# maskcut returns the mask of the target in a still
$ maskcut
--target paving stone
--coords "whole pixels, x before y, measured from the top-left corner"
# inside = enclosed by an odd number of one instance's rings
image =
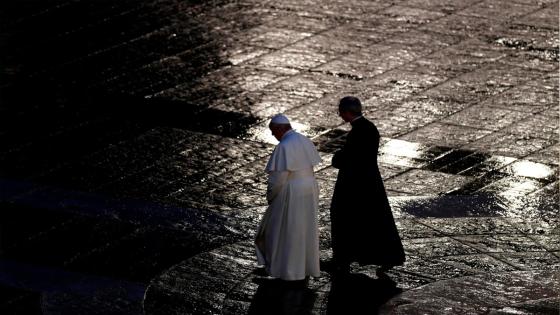
[[[304,123],[310,126],[315,126],[315,129],[333,129],[340,125],[344,121],[338,116],[337,109],[338,100],[345,95],[350,95],[355,93],[338,93],[335,95],[328,95],[303,106],[300,106],[289,110],[285,113],[289,119]]]
[[[408,94],[413,94],[417,93],[446,80],[446,77],[439,77],[427,74],[404,71],[397,69],[386,72],[367,81],[368,84],[376,85],[382,87],[390,86],[394,92],[402,92]]]
[[[558,26],[556,22],[558,19],[558,3],[555,3],[546,7],[542,9],[531,13],[522,17],[519,21],[519,23],[528,24],[528,25],[544,27],[549,27],[551,26],[557,30],[558,30]]]
[[[47,212],[27,207],[19,207],[8,204],[2,204],[4,210],[1,215],[2,221],[0,229],[0,253],[3,253],[8,247],[13,247],[17,244],[23,244],[27,241],[32,240],[52,230],[60,229],[76,220],[76,217],[70,214],[62,212]],[[36,218],[29,222],[29,217]]]
[[[448,193],[451,195],[458,195],[460,196],[473,194],[479,198],[482,196],[489,199],[489,204],[495,203],[500,205],[499,210],[495,212],[493,211],[489,212],[494,215],[498,213],[503,213],[503,209],[501,206],[501,202],[503,202],[502,196],[498,196],[494,195],[492,189],[488,192],[481,191],[486,187],[490,185],[507,177],[507,176],[501,173],[497,172],[493,172],[476,178],[457,189]],[[512,198],[512,201],[515,200],[517,201],[517,198]]]
[[[552,252],[560,250],[560,235],[556,234],[549,234],[547,235],[530,235],[529,237],[542,246],[547,250]]]
[[[456,77],[461,74],[475,70],[485,63],[494,62],[502,58],[506,53],[494,50],[480,45],[479,41],[475,40],[466,40],[456,45],[435,52],[427,56],[424,56],[414,61],[413,64],[435,71],[442,71],[450,77]],[[445,95],[453,97],[467,97],[467,95],[459,95],[455,93],[450,93],[451,84],[448,84],[443,87],[436,89],[437,93],[431,93],[440,96]]]
[[[438,237],[436,238],[427,238],[403,240],[403,245],[405,249],[405,253],[419,257],[426,258],[448,256],[479,253],[477,250],[453,239],[448,237]]]
[[[480,163],[459,172],[461,174],[467,176],[484,176],[497,177],[497,178],[501,177],[501,169],[518,160],[515,158],[496,155],[492,155],[487,157]],[[464,151],[469,152],[469,149]],[[472,156],[471,154],[466,157]]]
[[[400,105],[401,102],[411,96],[410,94],[406,92],[393,89],[392,87],[385,86],[383,87],[375,87],[368,98],[365,98],[362,102],[362,106],[372,113],[372,115],[377,115],[376,112],[382,113],[387,108]]]
[[[560,135],[559,130],[559,117],[555,117],[537,114],[528,116],[528,118],[517,123],[516,124],[505,129],[505,131],[517,134],[529,136],[534,135],[540,138],[549,139],[558,139]],[[530,127],[537,125],[542,126],[542,128],[539,132],[535,133]]]
[[[386,272],[390,279],[398,283],[398,287],[404,290],[408,290],[425,285],[433,281],[433,279],[417,274],[404,272],[396,269]],[[362,267],[356,271],[358,271],[372,278],[376,278],[375,268]]]
[[[560,234],[560,225],[558,219],[554,220],[547,221],[536,218],[508,218],[511,224],[515,225],[521,232],[531,234],[540,234],[538,235],[547,234]]]
[[[484,163],[488,163],[489,165],[493,165],[497,168],[503,166],[504,160],[508,160],[500,157],[490,156],[486,154],[478,153],[471,150],[455,149],[454,150],[448,147],[438,147],[442,149],[439,155],[429,161],[428,165],[426,167],[428,170],[437,171],[453,174],[464,173],[465,170],[470,168],[480,166]],[[486,172],[496,170],[494,169],[488,169]],[[502,161],[502,164],[498,163]]]
[[[556,270],[560,269],[560,259],[556,256],[550,253],[545,251],[540,252],[508,253],[491,253],[492,256],[516,267],[522,270]]]
[[[438,173],[422,170],[415,169],[389,179],[384,182],[387,189],[401,191],[418,195],[426,195],[444,193],[452,190],[461,186],[470,180],[468,177]]]
[[[473,0],[467,1],[445,0],[408,0],[403,3],[403,5],[415,7],[426,8],[439,11],[443,13],[452,13],[472,5],[479,1]]]
[[[384,45],[375,45],[360,50],[359,52],[339,58],[317,68],[317,70],[323,71],[327,73],[349,76],[358,80],[369,78],[411,61],[420,56],[422,52],[416,51],[411,48],[405,46],[388,50],[389,47]]]
[[[62,267],[66,266],[82,255],[115,239],[118,239],[131,233],[135,230],[134,226],[113,221],[102,222],[103,221],[85,217],[76,217],[71,221],[59,226],[55,226],[51,229],[22,240],[12,239],[8,239],[5,241],[18,241],[3,245],[3,256],[9,258],[17,260],[26,260],[48,265]]]
[[[102,311],[105,314],[142,314],[142,308],[141,301],[133,300],[127,295],[131,294],[124,289],[118,287],[114,287],[109,289],[99,290],[94,297],[81,295],[77,293],[63,292],[50,292],[43,295],[41,301],[41,307],[43,314],[54,314],[67,312],[84,313],[93,313]]]
[[[551,203],[552,205],[559,204],[560,198],[560,194],[558,190],[559,185],[559,181],[555,181],[534,192],[530,194],[529,193],[529,198],[534,198],[534,199],[542,201]]]
[[[380,43],[396,30],[385,24],[380,20],[374,23],[364,21],[350,20],[345,24],[340,24],[317,35],[311,38],[307,39],[295,44],[294,47],[302,45],[306,47],[310,47],[311,51],[318,50],[334,58],[338,57],[341,55],[353,53],[357,50],[376,44]],[[392,25],[396,28],[400,27],[397,25]]]
[[[485,192],[490,192],[494,193],[499,196],[503,196],[505,198],[516,198],[513,196],[521,196],[526,195],[540,188],[544,187],[544,184],[538,181],[537,180],[519,177],[506,177],[495,182],[479,190]]]
[[[321,56],[326,60],[332,60],[340,54],[351,53],[355,48],[353,45],[362,43],[358,41],[356,42],[341,37],[334,40],[330,37],[335,35],[331,34],[332,30],[328,30],[323,33],[318,34],[311,37],[307,37],[296,43],[292,44],[289,48],[294,51],[310,53],[314,55]]]
[[[253,37],[249,39],[249,44],[269,48],[281,48],[288,45],[310,36],[313,34],[297,31],[286,29],[277,29],[265,27],[260,27],[251,30],[251,34]]]
[[[534,6],[525,5],[521,4],[513,3],[506,1],[482,1],[461,11],[461,14],[480,17],[484,18],[502,20],[507,20],[524,15],[533,11],[536,9]]]
[[[489,252],[529,252],[544,251],[545,249],[537,244],[532,240],[521,235],[514,235],[488,235],[480,236],[476,235],[468,236],[454,236],[454,238],[462,243],[478,249],[479,251],[488,253]]]
[[[402,239],[417,238],[442,237],[442,234],[436,230],[426,225],[421,223],[422,221],[411,219],[396,219],[395,223],[399,232],[399,235]]]
[[[338,169],[337,169],[333,167],[327,167],[329,168],[325,168],[316,173],[316,176],[319,178],[324,179],[328,181],[335,181],[337,177],[338,173]]]
[[[387,136],[396,137],[410,132],[425,126],[461,109],[464,106],[454,102],[448,102],[419,96],[397,104],[376,111],[371,114],[375,119],[378,124],[381,133]],[[414,115],[410,115],[410,112],[414,112]]]
[[[521,176],[530,178],[539,179],[546,181],[554,180],[558,173],[558,168],[549,165],[522,160],[511,163],[503,169],[502,168],[502,172],[510,174],[514,176]]]
[[[279,112],[283,112],[287,110],[325,96],[332,88],[343,88],[352,84],[350,82],[330,76],[315,73],[301,75],[278,83],[266,89],[267,94],[261,101],[252,108],[254,112],[259,112],[261,116],[269,117]]]
[[[438,232],[448,236],[490,234],[494,235],[499,234],[515,234],[520,232],[506,220],[500,217],[488,218],[465,218],[460,220],[452,219],[418,219],[419,223],[426,225]]]
[[[316,67],[326,62],[326,56],[321,54],[302,54],[300,51],[285,49],[270,54],[264,55],[247,63],[257,68],[275,72],[285,75],[294,75],[300,73],[301,71]]]
[[[73,183],[74,187],[82,187],[88,189],[94,189],[120,177],[124,174],[132,174],[152,166],[161,157],[178,151],[177,145],[189,138],[191,134],[178,130],[167,132],[169,130],[161,129],[154,129],[126,143],[122,143],[118,146],[112,146],[88,156],[84,158],[79,162],[43,176],[43,180],[61,182],[66,184]]]
[[[413,117],[408,117],[408,108],[400,107],[394,109],[385,111],[385,110],[372,114],[376,117],[375,121],[380,133],[392,137],[396,137],[405,134],[430,123],[437,120],[432,113],[428,112],[420,113]],[[417,142],[415,138],[411,140]]]
[[[317,178],[318,183],[320,192],[319,193],[319,198],[322,200],[328,200],[329,204],[332,196],[333,190],[334,192],[334,187],[335,183],[331,180],[325,180],[321,178]]]
[[[502,131],[497,132],[493,133],[465,145],[464,148],[491,153],[491,154],[502,155],[512,157],[523,157],[556,143],[553,141],[535,137],[533,136],[525,136],[509,133]]]
[[[456,161],[447,159],[445,158],[453,154],[449,154],[439,159],[435,160],[428,165],[428,169],[451,174],[467,175],[466,171],[474,168],[479,166],[486,161],[492,157],[486,154],[474,153],[469,154],[468,150],[463,151],[461,150],[457,150],[453,152],[464,152],[466,156],[464,157],[457,156]]]
[[[499,62],[507,64],[511,66],[521,67],[533,70],[533,69],[542,71],[543,70],[547,70],[551,71],[556,69],[556,64],[552,61],[556,57],[556,53],[545,50],[546,51],[535,50],[537,51],[517,51],[510,53],[506,56],[502,58]]]
[[[362,1],[355,2],[355,5],[351,5],[343,3],[325,3],[313,1],[303,2],[298,2],[289,1],[277,4],[278,7],[287,10],[297,12],[303,12],[300,14],[307,16],[325,16],[329,17],[334,16],[335,18],[339,14],[346,18],[354,18],[363,15],[366,17],[383,7],[388,6],[385,4],[376,2]]]
[[[487,139],[491,132],[492,131],[464,126],[460,126],[436,122],[435,122],[424,127],[418,129],[399,137],[401,139],[415,142],[419,142],[432,145],[441,145],[451,147],[462,147],[470,148],[476,144],[478,139]],[[498,154],[502,152],[494,152]],[[474,144],[468,144],[474,142]]]
[[[436,160],[446,155],[452,151],[451,148],[435,146],[436,147],[429,146],[424,144],[397,139],[390,139],[381,145],[380,146],[379,151],[380,159],[387,155],[410,158],[425,162],[432,162],[432,160]]]
[[[496,40],[497,44],[508,46],[519,51],[524,49],[531,50],[532,48],[539,49],[550,49],[558,45],[558,39],[553,35],[557,33],[557,31],[550,27],[537,27],[526,24],[514,23],[505,28],[501,29]]]
[[[405,172],[409,170],[409,168],[405,166],[400,165],[396,165],[384,163],[378,163],[379,169],[383,180],[387,180],[389,178],[396,176]]]
[[[41,303],[41,293],[35,292],[28,290],[11,287],[9,287],[2,285],[4,286],[0,286],[0,292],[2,292],[2,300],[0,306],[0,311],[6,314],[41,314],[42,310]]]
[[[421,26],[421,29],[430,30],[443,33],[468,37],[476,37],[480,34],[492,34],[493,32],[497,32],[503,28],[503,26],[491,20],[484,18],[473,16],[468,16],[461,14],[450,14],[452,15],[445,16],[426,25]],[[460,5],[464,5],[465,3],[461,1]]]
[[[444,257],[434,258],[434,260],[446,263],[454,266],[460,269],[463,269],[471,272],[478,273],[482,272],[493,273],[518,270],[516,268],[510,265],[487,254],[476,254],[472,255],[466,255],[448,256]]]
[[[390,17],[394,21],[404,22],[414,24],[425,24],[444,16],[444,14],[439,12],[431,11],[417,8],[395,5],[381,11],[380,14]]]
[[[403,31],[398,31],[391,36],[385,39],[385,43],[394,43],[402,45],[422,47],[423,50],[428,51],[435,51],[458,43],[463,39],[460,36],[450,35],[432,32],[427,30],[410,29]]]
[[[177,265],[153,281],[148,289],[145,307],[149,313],[175,313],[180,310],[191,312],[212,309],[218,311],[223,307],[221,303],[232,286],[239,282],[246,274],[252,271],[255,266],[252,260],[247,260],[237,256],[242,252],[250,253],[246,245],[242,245],[207,254],[203,257],[195,258],[191,261]],[[205,282],[195,281],[201,275],[208,275]],[[227,275],[227,278],[218,277],[218,271],[223,275]],[[231,273],[232,268],[244,271]],[[192,298],[184,299],[184,295],[192,295]],[[183,295],[182,299],[175,298],[177,294]],[[190,268],[198,269],[198,272],[189,271]],[[217,267],[222,270],[213,269]],[[217,263],[208,263],[212,261]]]
[[[479,102],[491,96],[499,94],[528,79],[527,74],[500,66],[493,66],[479,69],[465,74],[450,80],[426,92],[427,95],[433,95],[434,93],[440,96],[445,95],[454,98],[459,101],[470,103]],[[470,51],[470,47],[464,47]]]
[[[401,269],[426,277],[432,278],[437,280],[441,280],[465,276],[476,274],[471,271],[459,268],[451,264],[449,264],[433,259],[428,259],[425,257],[416,257],[409,255],[406,261],[402,267],[399,266],[397,270]]]
[[[490,130],[499,130],[528,116],[526,114],[521,112],[505,109],[488,107],[484,105],[475,105],[469,107],[442,120],[442,122],[458,125],[468,126],[476,128],[482,128]]]
[[[553,313],[557,311],[558,298],[546,298],[544,299],[540,299],[533,301],[529,301],[515,304],[512,306],[505,307],[499,310],[491,311],[489,314],[495,315],[500,314],[505,314],[513,312],[511,311],[518,312],[539,312],[546,313],[544,312]]]
[[[223,307],[221,311],[222,314],[235,314],[248,313],[251,308],[251,302],[232,300],[225,300],[224,303]]]
[[[506,108],[512,110],[516,110],[531,113],[537,113],[549,108],[549,104],[557,103],[557,97],[552,94],[546,92],[546,90],[541,87],[535,87],[528,84],[526,85],[516,86],[500,95],[499,97],[495,97],[488,99],[483,102],[484,105],[495,107]]]
[[[486,281],[487,276],[478,275],[449,280],[411,290],[393,300],[379,311],[383,314],[393,313],[400,314],[409,314],[413,312],[424,312],[429,313],[436,310],[445,314],[462,313],[479,313],[488,312],[496,308],[506,307],[518,302],[538,299],[555,296],[558,289],[553,283],[554,279],[546,278],[555,273],[548,271],[520,271],[514,272],[495,273],[489,277],[493,279],[491,287]],[[517,290],[503,290],[507,287],[511,287],[511,283],[516,283]],[[539,281],[545,281],[545,285]],[[427,298],[428,294],[432,298]]]
[[[408,263],[387,273],[406,292],[389,303],[393,313],[501,313],[517,311],[549,310],[557,291],[555,275],[536,271],[558,269],[559,200],[558,185],[558,2],[553,0],[479,1],[432,0],[366,1],[215,1],[202,3],[161,0],[112,2],[102,7],[89,0],[4,3],[0,46],[6,56],[0,82],[1,142],[7,144],[0,157],[6,167],[2,170],[2,215],[0,247],[3,257],[18,258],[17,265],[32,264],[34,273],[49,264],[88,274],[135,280],[149,286],[144,303],[146,314],[219,313],[258,313],[264,303],[319,314],[337,309],[336,281],[325,273],[313,280],[295,305],[256,282],[253,234],[266,206],[266,175],[262,171],[275,142],[266,126],[271,115],[285,111],[298,131],[314,139],[325,161],[316,169],[321,191],[319,212],[321,260],[332,260],[329,207],[337,170],[329,166],[332,153],[343,146],[349,128],[335,112],[340,96],[357,95],[382,134],[379,162],[396,222],[408,255]],[[0,276],[1,309],[8,313],[142,313],[121,287],[83,295],[79,292],[49,291],[19,282],[18,289],[4,285],[8,278]],[[352,267],[358,285],[345,290],[360,307],[377,312],[375,266]]]
[[[278,29],[289,29],[316,34],[319,32],[335,27],[337,24],[335,20],[327,18],[324,16],[307,16],[298,14],[298,12],[293,12],[281,10],[277,10],[263,9],[263,11],[268,14],[263,18],[266,20],[265,24]]]
[[[102,121],[88,122],[82,124],[76,128],[70,128],[65,131],[56,132],[51,134],[47,131],[39,128],[38,133],[45,132],[44,137],[40,136],[40,144],[32,145],[24,142],[21,146],[14,147],[1,155],[2,163],[13,163],[14,167],[2,169],[2,175],[13,177],[17,175],[29,177],[40,177],[49,171],[65,166],[70,162],[76,163],[84,155],[91,154],[104,148],[110,144],[136,137],[140,133],[145,132],[150,128],[144,125],[130,122]],[[9,138],[15,137],[20,132],[15,129],[15,133],[9,133]],[[69,152],[64,152],[69,145],[74,149]],[[48,115],[43,118],[48,119]],[[125,130],[120,130],[120,128],[125,128]],[[63,154],[66,158],[61,158]]]

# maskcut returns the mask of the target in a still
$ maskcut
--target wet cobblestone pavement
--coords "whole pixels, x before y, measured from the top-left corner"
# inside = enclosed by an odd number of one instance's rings
[[[558,0],[497,0],[291,1],[74,0],[8,1],[0,3],[0,137],[1,141],[0,314],[295,314],[383,313],[406,314],[558,314],[560,256],[558,63],[559,59]],[[321,261],[331,258],[328,209],[337,171],[328,165],[333,152],[342,146],[348,129],[336,114],[336,100],[345,95],[358,95],[383,137],[378,160],[407,256],[406,264],[389,272],[398,289],[377,278],[374,266],[353,266],[353,277],[341,283],[324,272],[305,289],[267,282],[255,273],[256,262],[251,239],[266,205],[264,165],[275,143],[266,126],[270,115],[284,111],[296,129],[312,138],[325,161],[315,170],[321,190],[320,203]]]

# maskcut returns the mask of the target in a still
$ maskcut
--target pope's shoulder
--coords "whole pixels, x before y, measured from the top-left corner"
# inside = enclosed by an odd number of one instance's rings
[[[312,141],[309,138],[294,130],[292,130],[284,136],[279,143],[280,146],[292,145],[298,143],[304,142],[305,143],[311,143],[312,145]]]

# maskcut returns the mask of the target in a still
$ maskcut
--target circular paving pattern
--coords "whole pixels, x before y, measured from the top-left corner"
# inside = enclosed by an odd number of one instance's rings
[[[152,281],[147,290],[144,303],[145,313],[150,315],[165,314],[300,314],[336,314],[349,311],[373,313],[379,311],[384,314],[475,314],[492,312],[492,314],[514,314],[518,310],[551,310],[560,292],[560,274],[551,270],[511,271],[492,273],[482,273],[443,280],[428,279],[399,267],[388,275],[394,281],[375,277],[375,268],[371,266],[354,266],[352,275],[344,278],[334,278],[324,271],[319,278],[310,280],[307,287],[302,283],[271,280],[262,276],[257,272],[253,246],[249,240],[198,255],[171,268]]]

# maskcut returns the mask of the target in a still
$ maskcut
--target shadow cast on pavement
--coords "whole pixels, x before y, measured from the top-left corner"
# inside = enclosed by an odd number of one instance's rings
[[[310,289],[306,287],[305,281],[286,281],[275,279],[254,279],[259,285],[257,290],[253,298],[248,314],[252,315],[263,314],[277,315],[300,314],[312,314],[314,303],[317,295]]]
[[[331,315],[336,314],[378,314],[378,308],[394,296],[402,292],[402,289],[396,287],[396,284],[389,279],[373,279],[363,274],[349,274],[349,275],[333,277],[331,284],[331,289],[327,299],[326,313]]]

